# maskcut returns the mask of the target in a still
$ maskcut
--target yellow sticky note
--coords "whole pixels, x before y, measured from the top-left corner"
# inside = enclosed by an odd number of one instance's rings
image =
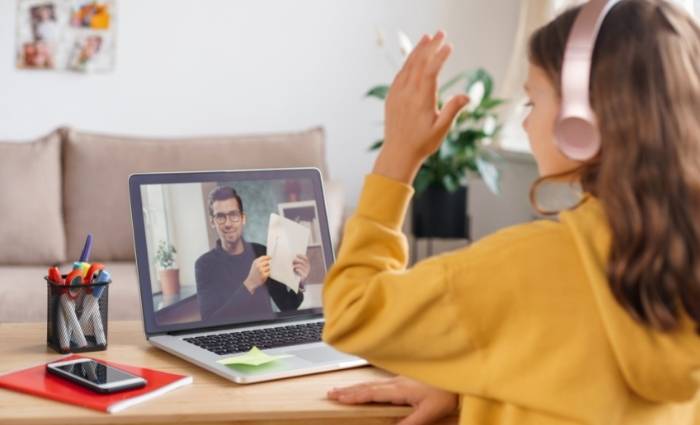
[[[250,351],[244,354],[219,360],[216,362],[225,365],[237,365],[258,366],[270,363],[280,359],[292,357],[294,356],[286,354],[278,355],[270,355],[255,347],[253,347]]]

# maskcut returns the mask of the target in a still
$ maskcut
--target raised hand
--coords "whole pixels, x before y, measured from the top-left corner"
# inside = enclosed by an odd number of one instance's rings
[[[468,103],[468,97],[462,94],[452,97],[442,108],[438,110],[438,76],[444,63],[451,53],[452,46],[445,43],[445,35],[441,30],[433,36],[424,35],[409,56],[392,83],[385,102],[385,132],[384,145],[375,165],[374,172],[410,184],[422,162],[438,149],[459,110]]]

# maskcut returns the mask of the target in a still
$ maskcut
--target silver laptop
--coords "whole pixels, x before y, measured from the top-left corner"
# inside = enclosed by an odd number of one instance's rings
[[[339,352],[322,342],[323,313],[321,296],[324,277],[334,259],[328,224],[322,178],[319,169],[293,169],[137,174],[130,176],[129,185],[133,228],[144,326],[147,339],[153,345],[237,383],[250,383],[366,365],[366,360]],[[275,359],[259,365],[240,364],[240,356],[249,352],[254,346]]]

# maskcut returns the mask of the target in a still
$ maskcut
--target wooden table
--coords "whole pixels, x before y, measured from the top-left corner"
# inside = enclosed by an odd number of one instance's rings
[[[307,425],[328,424],[392,424],[412,411],[411,407],[384,405],[342,406],[325,398],[326,391],[333,386],[343,386],[390,375],[373,367],[366,367],[250,385],[238,385],[155,348],[146,343],[141,322],[110,322],[108,339],[109,347],[107,351],[87,353],[93,357],[194,376],[194,383],[116,414],[108,414],[48,400],[0,388],[0,423],[4,425],[17,424],[146,424],[167,423],[190,424],[303,424]],[[0,374],[56,359],[61,356],[46,347],[46,324],[26,323],[0,324]],[[457,416],[440,421],[442,425],[457,423]]]

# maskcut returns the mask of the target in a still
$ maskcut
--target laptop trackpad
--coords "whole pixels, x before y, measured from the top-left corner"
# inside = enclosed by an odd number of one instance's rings
[[[352,360],[356,358],[337,351],[330,347],[326,346],[322,346],[320,347],[312,347],[294,351],[290,353],[300,358],[316,364],[320,363],[339,362]]]

